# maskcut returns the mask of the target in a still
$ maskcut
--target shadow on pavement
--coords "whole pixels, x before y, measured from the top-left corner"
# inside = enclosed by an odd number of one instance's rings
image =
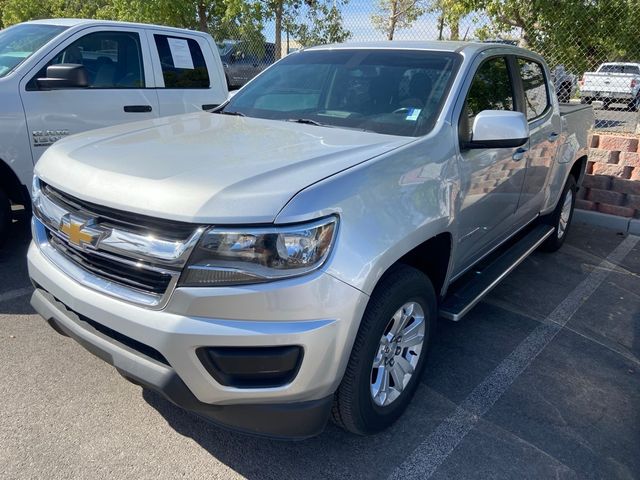
[[[27,269],[26,257],[31,237],[29,215],[23,210],[18,211],[7,240],[0,250],[0,299],[5,295],[11,295],[16,292],[20,293],[26,288],[30,287]],[[20,297],[11,297],[6,301],[0,302],[0,314],[28,314],[35,313],[27,301],[29,296],[23,293]]]

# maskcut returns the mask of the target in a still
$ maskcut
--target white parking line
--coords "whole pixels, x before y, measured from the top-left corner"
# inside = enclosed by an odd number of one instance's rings
[[[630,235],[604,260],[546,317],[545,322],[531,332],[493,371],[490,375],[483,380],[456,409],[453,413],[435,429],[388,478],[392,479],[419,478],[430,478],[488,410],[494,405],[518,377],[553,339],[575,313],[597,289],[611,272],[640,241],[640,237]]]
[[[29,294],[33,292],[33,287],[26,287],[17,289],[2,293],[0,293],[0,302],[3,302],[15,299]]]

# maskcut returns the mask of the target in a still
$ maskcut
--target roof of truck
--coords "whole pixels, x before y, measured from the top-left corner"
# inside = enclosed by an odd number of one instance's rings
[[[64,18],[57,19],[43,19],[24,22],[30,24],[39,24],[54,25],[68,27],[110,25],[130,26],[140,28],[155,28],[179,32],[183,32],[187,29],[151,24],[106,20],[86,19]],[[209,35],[203,32],[192,30],[188,31],[193,34]]]
[[[338,44],[332,44],[308,48],[307,50],[346,49],[386,49],[409,50],[425,50],[449,52],[459,52],[463,51],[471,53],[496,48],[513,50],[514,52],[531,53],[527,50],[514,46],[501,43],[475,42],[451,41],[400,41],[394,40],[392,41],[360,42],[350,42]]]

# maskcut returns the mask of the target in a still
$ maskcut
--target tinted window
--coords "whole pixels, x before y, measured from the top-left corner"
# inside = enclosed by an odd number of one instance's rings
[[[84,36],[67,47],[54,58],[48,65],[65,63],[70,64],[82,64],[88,72],[89,88],[141,88],[145,86],[143,64],[139,37],[138,33],[120,32],[98,32]],[[46,68],[37,75],[46,76]]]
[[[160,35],[154,35],[156,45],[160,59],[165,86],[165,88],[210,88],[210,81],[208,71],[202,51],[196,40]]]
[[[609,65],[603,65],[599,70],[599,72],[608,73],[623,73],[640,74],[640,67],[633,65],[611,64]]]
[[[29,57],[37,50],[56,36],[67,28],[66,27],[50,25],[21,24],[0,31],[0,77],[3,77],[9,73],[17,66]]]
[[[226,107],[227,111],[236,111],[248,116],[281,120],[304,119],[330,126],[359,129],[397,135],[416,136],[425,134],[432,128],[456,71],[460,58],[457,54],[441,52],[390,50],[312,50],[289,55],[238,92]]]
[[[485,110],[514,110],[514,101],[513,86],[509,72],[507,61],[504,57],[496,57],[483,62],[475,74],[466,99],[460,126],[462,140],[469,140],[472,125],[477,114]]]
[[[526,107],[526,113],[529,120],[534,119],[542,115],[549,105],[549,100],[546,82],[543,68],[539,63],[529,60],[518,58],[518,64],[519,68],[524,90]]]

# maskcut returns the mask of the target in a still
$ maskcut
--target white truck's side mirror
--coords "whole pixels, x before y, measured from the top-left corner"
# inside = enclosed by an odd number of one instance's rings
[[[528,123],[525,115],[520,112],[497,110],[486,110],[479,113],[475,118],[473,123],[471,140],[466,146],[469,148],[515,148],[524,145],[528,140],[530,135]]]

